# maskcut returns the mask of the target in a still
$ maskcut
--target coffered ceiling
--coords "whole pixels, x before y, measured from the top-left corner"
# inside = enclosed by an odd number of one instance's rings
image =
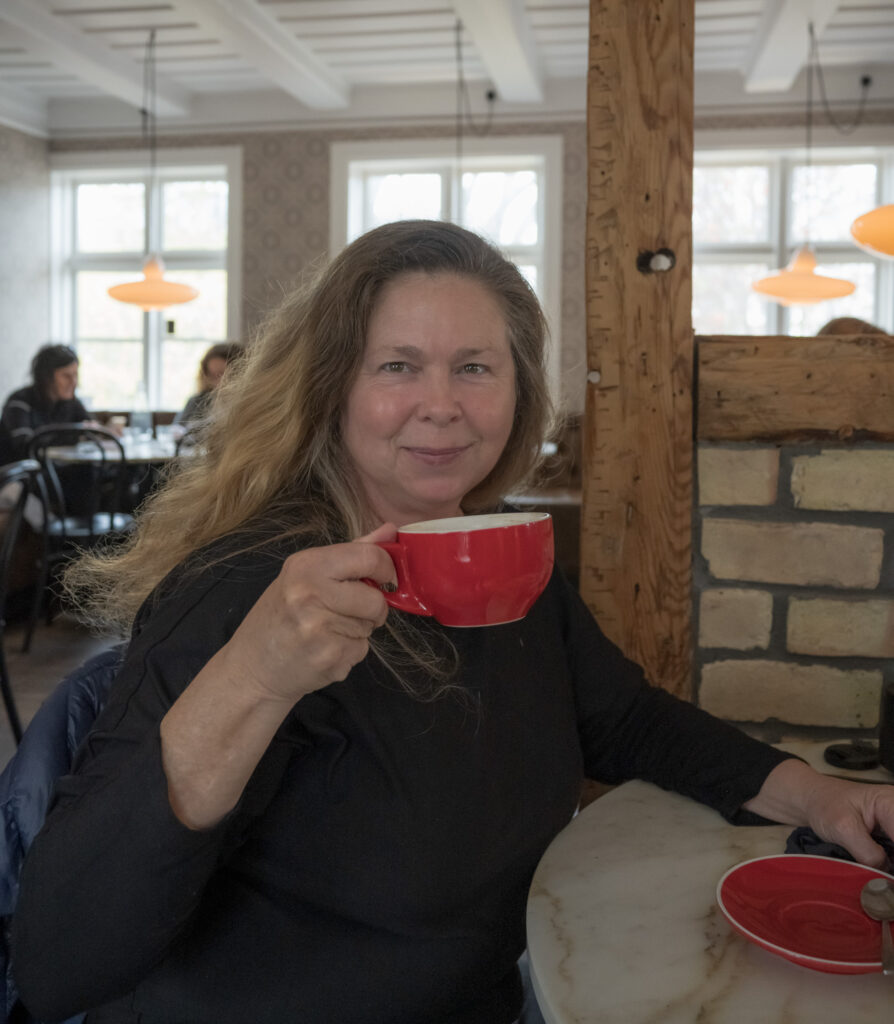
[[[0,0],[0,121],[38,134],[59,137],[136,131],[144,95],[142,67],[150,30],[156,30],[156,109],[160,131],[192,131],[203,128],[374,122],[455,117],[458,71],[467,82],[472,109],[484,111],[489,90],[495,91],[494,116],[511,121],[582,114],[585,106],[589,0],[157,0]],[[695,0],[696,110],[779,109],[799,105],[808,50],[807,23],[813,21],[831,92],[854,102],[862,73],[873,75],[871,102],[894,106],[894,0]]]

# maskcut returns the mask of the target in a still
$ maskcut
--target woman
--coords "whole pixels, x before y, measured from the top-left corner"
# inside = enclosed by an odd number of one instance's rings
[[[6,463],[27,457],[28,445],[35,430],[41,426],[66,423],[82,423],[88,420],[88,412],[75,394],[78,382],[79,361],[76,352],[66,344],[48,344],[38,350],[31,362],[32,383],[12,393],[7,399],[3,409],[0,430],[0,462]]]
[[[201,361],[197,380],[198,392],[189,398],[184,408],[175,418],[175,423],[190,427],[203,418],[207,412],[216,388],[220,384],[228,363],[243,353],[242,345],[233,341],[212,345],[205,353]]]
[[[516,268],[475,235],[443,222],[405,222],[376,229],[347,247],[308,293],[291,296],[223,390],[201,463],[188,463],[146,510],[129,552],[81,564],[104,608],[136,615],[128,654],[111,696],[25,865],[13,939],[14,972],[25,1003],[36,1016],[53,1018],[88,1009],[87,1022],[122,1021],[511,1024],[521,1004],[516,962],[524,947],[524,906],[530,878],[544,848],[575,811],[582,774],[612,782],[640,775],[705,801],[736,821],[755,813],[813,827],[869,861],[884,856],[867,833],[876,822],[894,831],[894,799],[884,789],[831,780],[656,688],[604,638],[586,608],[557,571],[524,621],[485,629],[453,629],[388,611],[380,589],[396,579],[391,559],[375,544],[409,521],[495,509],[535,465],[550,411],[544,372],[544,321],[536,300]]]

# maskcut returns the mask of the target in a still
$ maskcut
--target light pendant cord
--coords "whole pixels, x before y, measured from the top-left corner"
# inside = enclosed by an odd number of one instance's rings
[[[838,133],[845,135],[853,133],[862,122],[872,81],[871,75],[863,75],[860,82],[861,92],[858,107],[853,120],[850,124],[845,124],[836,118],[828,101],[822,68],[819,58],[818,47],[812,21],[808,27],[809,31],[810,53],[809,64],[815,64],[825,116]]]
[[[455,25],[456,102],[455,125],[457,167],[460,178],[460,189],[462,189],[462,169],[464,129],[467,125],[474,134],[480,137],[488,135],[492,124],[496,94],[493,89],[487,91],[488,112],[486,121],[480,125],[476,124],[471,109],[471,103],[468,87],[464,76],[462,42],[462,32],[463,26],[461,20],[457,19]]]
[[[456,92],[455,132],[456,144],[456,161],[461,184],[463,145],[463,100],[464,84],[462,53],[462,21],[457,18],[455,27]]]
[[[143,144],[149,148],[149,200],[151,204],[156,184],[157,172],[155,97],[156,93],[155,50],[156,29],[151,29],[145,50],[143,70],[143,99],[141,111]],[[145,241],[145,253],[150,254],[148,230]]]
[[[808,56],[807,73],[806,105],[806,177],[808,193],[808,202],[807,219],[805,235],[805,245],[810,246],[810,233],[814,202],[814,187],[812,163],[812,122],[813,100],[813,49],[811,48]],[[810,40],[814,39],[812,22],[809,26]]]

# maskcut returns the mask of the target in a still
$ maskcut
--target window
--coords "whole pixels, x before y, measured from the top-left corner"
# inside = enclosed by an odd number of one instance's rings
[[[884,202],[891,202],[894,191],[885,181],[894,174],[894,152],[851,150],[816,151],[807,167],[803,152],[751,153],[696,152],[693,183],[693,325],[698,334],[778,334],[813,335],[829,319],[839,316],[853,316],[891,328],[894,267],[855,247],[848,230],[854,218]],[[858,286],[851,296],[810,305],[784,307],[750,290],[754,281],[788,264],[795,250],[809,240],[815,249],[820,274],[848,279]]]
[[[210,344],[239,336],[240,290],[241,153],[238,149],[160,151],[154,188],[149,182],[146,150],[122,153],[57,154],[52,161],[53,284],[52,315],[54,339],[74,345],[80,357],[80,393],[89,409],[132,409],[143,389],[152,408],[178,410],[195,390],[199,359]],[[146,252],[160,254],[166,266],[166,278],[195,286],[200,294],[194,301],[151,314],[108,297],[108,287],[140,278]]]
[[[415,218],[449,220],[484,235],[517,265],[539,297],[550,326],[549,370],[554,395],[558,394],[560,358],[560,326],[558,313],[561,207],[562,139],[550,137],[464,139],[462,160],[457,162],[455,140],[429,140],[333,144],[331,152],[331,227],[330,250],[334,255],[348,242],[376,226],[396,220]]]

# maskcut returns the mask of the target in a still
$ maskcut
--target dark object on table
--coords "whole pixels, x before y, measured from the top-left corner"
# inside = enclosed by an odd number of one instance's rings
[[[805,854],[830,857],[843,860],[856,861],[844,846],[821,839],[811,828],[803,826],[797,828],[788,836],[784,853]],[[891,871],[894,867],[894,840],[877,828],[872,834],[872,838],[884,849],[888,857],[888,864],[884,870]]]
[[[879,747],[874,741],[864,740],[855,740],[850,742],[832,744],[825,749],[824,754],[825,761],[834,767],[857,771],[873,769],[879,765]]]

